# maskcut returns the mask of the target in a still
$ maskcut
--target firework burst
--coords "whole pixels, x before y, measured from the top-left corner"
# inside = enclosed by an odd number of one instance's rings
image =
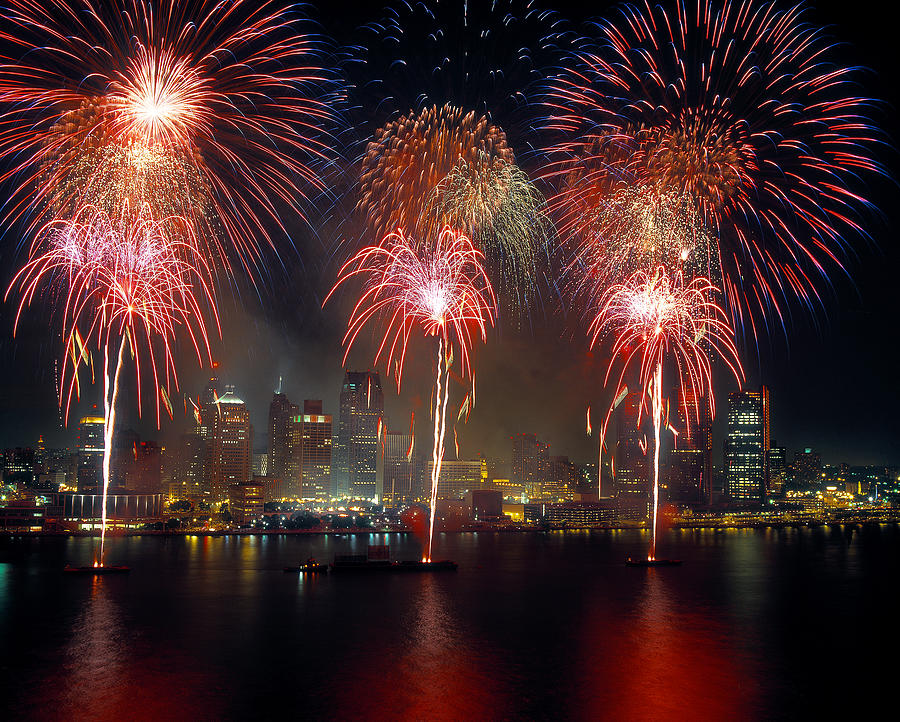
[[[598,42],[579,53],[578,62],[550,82],[551,130],[559,132],[556,161],[548,175],[563,186],[555,203],[565,208],[583,192],[584,183],[594,186],[598,195],[605,195],[622,183],[688,198],[717,244],[718,274],[733,320],[746,329],[773,314],[784,324],[785,302],[798,298],[811,308],[820,303],[818,287],[827,281],[828,268],[841,267],[847,230],[863,233],[856,218],[867,203],[853,189],[860,174],[882,172],[872,153],[880,135],[866,117],[873,102],[853,95],[852,70],[828,61],[829,45],[821,30],[806,22],[802,5],[779,9],[776,4],[742,1],[702,0],[696,4],[673,3],[671,12],[649,4],[622,6],[616,19],[597,22]],[[583,184],[565,182],[580,167]]]
[[[463,230],[483,252],[499,296],[519,309],[526,308],[536,292],[536,282],[542,251],[545,256],[552,227],[547,213],[545,199],[523,171],[511,163],[490,164],[482,159],[471,164],[462,158],[432,191],[426,203],[420,223],[432,228],[448,225]]]
[[[148,203],[155,218],[181,217],[191,222],[200,240],[226,265],[233,252],[248,269],[258,256],[256,237],[268,238],[267,226],[279,223],[278,204],[296,208],[303,189],[321,187],[313,162],[325,152],[320,129],[334,117],[325,96],[329,75],[317,65],[318,39],[304,32],[291,8],[275,3],[162,0],[161,4],[134,1],[50,0],[46,3],[12,0],[0,36],[10,54],[0,58],[0,102],[7,108],[0,122],[0,151],[14,160],[4,177],[18,188],[7,207],[7,218],[27,218],[35,228],[49,215],[70,219],[85,204],[113,213],[126,198],[134,208]]]
[[[384,9],[381,18],[360,27],[357,41],[349,50],[345,68],[357,103],[366,114],[360,117],[360,124],[373,123],[374,128],[411,111],[448,103],[471,109],[504,125],[525,127],[538,110],[527,99],[530,88],[543,78],[548,69],[556,67],[574,39],[574,34],[559,13],[538,7],[534,0],[494,0],[476,3],[465,0],[407,2],[403,0],[393,0]]]
[[[482,264],[483,255],[464,234],[445,227],[431,243],[418,245],[401,231],[389,234],[377,245],[364,248],[345,264],[329,297],[346,282],[357,277],[363,281],[363,290],[351,313],[344,341],[346,351],[344,361],[363,328],[371,322],[381,322],[382,331],[375,358],[377,364],[383,360],[389,370],[393,366],[399,392],[410,337],[415,333],[437,338],[435,390],[431,512],[426,560],[431,560],[437,488],[443,458],[450,369],[453,363],[454,349],[458,350],[463,376],[471,374],[471,349],[478,340],[485,341],[488,326],[493,325],[496,305],[493,289]]]
[[[379,130],[364,156],[357,209],[377,236],[398,228],[409,228],[417,237],[434,238],[446,224],[465,233],[485,255],[488,271],[498,289],[520,309],[534,296],[540,251],[546,248],[551,229],[543,196],[515,164],[515,156],[507,144],[504,132],[484,118],[449,105],[405,116]]]
[[[178,383],[174,359],[174,344],[178,330],[183,328],[200,362],[211,357],[204,307],[209,307],[218,329],[210,269],[194,245],[173,241],[167,231],[179,223],[174,219],[154,220],[148,205],[132,211],[126,202],[114,217],[95,207],[84,207],[71,220],[51,222],[41,229],[32,248],[31,259],[15,277],[6,295],[16,287],[21,295],[15,324],[42,288],[53,289],[61,301],[66,348],[59,402],[67,417],[70,404],[80,394],[79,367],[90,363],[91,348],[96,348],[103,355],[105,424],[101,542],[99,561],[103,562],[110,452],[115,426],[118,389],[127,346],[134,363],[140,411],[142,379],[149,372],[155,390],[156,425],[160,424],[160,406],[169,396],[165,389]],[[181,220],[183,238],[191,236],[190,225]]]
[[[362,163],[357,210],[365,218],[372,233],[379,237],[399,228],[417,230],[430,194],[461,162],[471,174],[483,178],[514,163],[515,158],[502,130],[489,122],[487,118],[446,104],[405,116],[380,128],[369,144]]]
[[[598,299],[596,312],[589,328],[591,348],[595,347],[604,335],[613,335],[612,355],[605,382],[609,383],[617,363],[621,367],[616,382],[615,397],[619,396],[625,388],[626,374],[633,369],[637,371],[638,382],[643,392],[637,423],[644,412],[649,416],[654,427],[652,505],[652,533],[649,559],[655,559],[659,484],[659,451],[665,401],[662,370],[666,364],[674,365],[679,387],[699,399],[705,397],[709,402],[710,416],[714,416],[712,361],[721,358],[737,380],[742,380],[743,375],[733,337],[733,331],[725,313],[714,301],[717,289],[707,278],[698,277],[686,282],[681,272],[670,273],[662,266],[651,272],[637,271],[622,283],[609,286]],[[609,419],[607,415],[602,436]]]

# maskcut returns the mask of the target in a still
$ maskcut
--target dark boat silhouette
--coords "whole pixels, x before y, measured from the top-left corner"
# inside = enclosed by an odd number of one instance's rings
[[[66,565],[63,572],[70,573],[92,575],[119,574],[130,572],[130,567],[122,565],[104,565],[78,566]]]
[[[317,562],[316,560],[311,558],[304,563],[293,567],[284,567],[283,570],[286,573],[327,573],[329,569],[329,565],[326,563]]]
[[[455,571],[458,565],[454,562],[449,560],[431,561],[391,561],[389,548],[385,545],[370,545],[367,554],[337,555],[331,567],[334,572],[380,572],[395,573],[450,571]]]
[[[331,567],[334,572],[372,572],[395,573],[456,571],[458,567],[457,563],[451,560],[427,561],[369,561],[364,558],[360,560],[337,557]]]
[[[666,559],[640,559],[636,560],[629,558],[625,561],[625,565],[631,567],[649,567],[672,566],[678,566],[682,564],[682,560]]]

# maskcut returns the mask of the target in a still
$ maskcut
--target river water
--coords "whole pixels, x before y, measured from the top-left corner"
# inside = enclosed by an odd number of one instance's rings
[[[107,561],[131,565],[131,574],[94,578],[62,574],[64,563],[89,564],[94,542],[85,538],[0,538],[0,718],[7,719],[414,719],[808,719],[814,715],[865,714],[894,701],[900,633],[896,618],[900,572],[900,530],[888,525],[851,530],[840,526],[802,529],[670,531],[661,541],[660,554],[685,560],[681,568],[627,569],[622,560],[646,552],[647,535],[639,531],[445,534],[436,539],[436,557],[457,560],[459,571],[439,574],[298,576],[281,570],[311,556],[330,561],[336,553],[364,553],[368,543],[391,543],[395,558],[418,558],[421,546],[411,535],[112,538]]]

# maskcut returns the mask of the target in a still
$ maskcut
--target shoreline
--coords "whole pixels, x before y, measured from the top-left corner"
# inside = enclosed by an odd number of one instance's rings
[[[379,534],[416,534],[410,529],[368,529],[356,528],[341,530],[294,529],[260,530],[227,530],[215,531],[193,530],[153,530],[107,531],[107,537],[118,538],[147,536],[166,537],[206,537],[311,536],[353,536]],[[900,526],[900,517],[875,519],[834,521],[818,520],[779,522],[751,522],[739,524],[696,523],[692,524],[673,524],[664,531],[679,531],[763,529],[790,529],[836,527],[858,531],[865,527],[891,525]],[[625,525],[603,525],[572,527],[535,526],[531,527],[487,527],[440,530],[444,534],[501,533],[524,533],[638,531],[649,531],[648,526],[640,524]],[[99,538],[100,532],[74,531],[35,531],[2,529],[0,537],[72,537]]]

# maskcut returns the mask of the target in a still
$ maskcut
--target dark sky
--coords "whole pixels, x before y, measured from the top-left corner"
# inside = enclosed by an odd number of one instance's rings
[[[741,350],[750,388],[764,382],[772,388],[773,438],[790,449],[813,446],[827,462],[900,463],[900,385],[897,381],[897,270],[900,257],[895,239],[900,223],[899,194],[892,182],[874,181],[866,191],[882,211],[866,223],[874,242],[850,239],[859,256],[847,262],[849,277],[833,276],[833,291],[826,295],[826,312],[813,321],[799,313],[786,336],[779,332]],[[323,398],[326,413],[336,413],[341,378],[341,338],[350,299],[340,298],[321,311],[320,301],[335,278],[337,261],[345,255],[350,241],[341,246],[336,241],[353,236],[351,227],[338,222],[347,204],[321,199],[311,211],[314,233],[298,222],[289,225],[297,252],[280,238],[281,262],[269,257],[270,273],[260,284],[259,295],[240,279],[235,297],[221,293],[223,337],[215,352],[223,382],[235,384],[250,408],[257,431],[256,446],[263,447],[268,402],[281,374],[285,392],[294,400]],[[534,309],[529,323],[503,325],[476,354],[477,406],[468,424],[458,429],[463,457],[479,452],[509,456],[509,436],[520,431],[535,432],[557,452],[585,462],[595,457],[595,440],[585,437],[585,408],[590,402],[597,415],[610,399],[602,388],[603,354],[589,354],[577,314],[565,314],[547,291],[544,309]],[[12,338],[14,304],[8,300],[0,309],[0,447],[33,444],[40,432],[53,444],[71,444],[73,433],[60,430],[54,394],[53,365],[60,352],[59,336],[48,309],[37,305],[27,312],[17,338]],[[865,95],[886,101],[874,116],[889,136],[896,139],[898,54],[894,29],[878,3],[813,4],[810,17],[846,44],[834,51],[846,62],[869,68],[859,76]],[[400,396],[384,377],[389,429],[405,429],[415,408],[419,430],[426,428],[431,379],[431,346],[415,347]],[[359,42],[358,26],[381,15],[377,2],[340,3],[312,13],[337,43]],[[162,432],[156,432],[149,405],[142,423],[133,417],[133,391],[126,387],[120,407],[122,425],[136,425],[147,436],[164,438],[186,423],[180,402],[176,401],[176,424],[164,419]],[[6,232],[0,251],[3,287],[25,258],[14,230]],[[206,375],[186,353],[178,359],[183,390],[196,396]],[[714,445],[720,455],[726,394],[734,388],[720,368],[718,375],[718,415]],[[587,16],[580,3],[546,2],[577,26]],[[372,367],[372,346],[362,343],[349,355],[348,368]],[[362,108],[349,114],[358,125],[382,122],[377,113]],[[447,100],[477,92],[470,87],[447,87]],[[885,150],[883,160],[897,178],[897,151]],[[437,84],[426,91],[436,100],[442,89]],[[603,13],[603,3],[592,3],[590,13]],[[520,131],[510,128],[510,140],[515,143]],[[85,392],[100,401],[101,389]],[[527,148],[516,147],[517,156],[527,157]],[[384,65],[384,57],[375,55],[371,61]]]

